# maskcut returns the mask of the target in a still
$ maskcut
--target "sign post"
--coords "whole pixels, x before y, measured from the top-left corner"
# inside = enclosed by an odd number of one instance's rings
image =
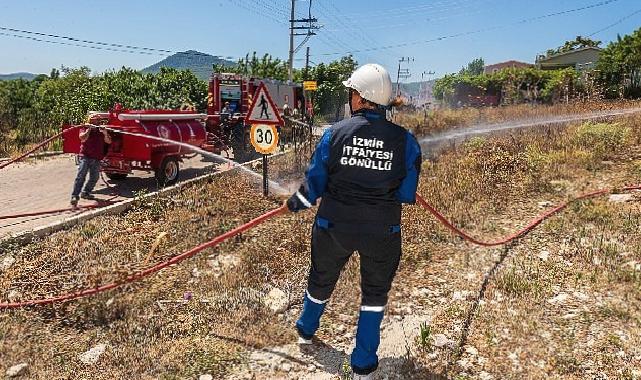
[[[266,198],[269,194],[269,189],[268,168],[268,155],[264,154],[262,156],[263,184],[263,194]]]
[[[266,197],[269,193],[268,172],[268,155],[273,153],[277,149],[278,145],[279,137],[276,125],[253,124],[250,132],[251,142],[257,152],[262,154],[263,186],[263,192]]]
[[[268,167],[268,155],[273,153],[278,147],[279,136],[277,126],[285,124],[267,89],[262,81],[254,95],[252,103],[245,119],[245,125],[252,125],[250,132],[251,142],[257,152],[262,154],[263,188],[263,192],[264,196],[268,196],[269,192]]]

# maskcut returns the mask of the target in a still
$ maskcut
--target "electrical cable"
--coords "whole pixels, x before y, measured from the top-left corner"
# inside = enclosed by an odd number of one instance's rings
[[[522,19],[515,22],[464,32],[447,35],[425,40],[416,41],[412,41],[396,44],[374,47],[343,52],[314,54],[314,56],[324,56],[341,55],[357,53],[363,53],[372,51],[387,50],[395,48],[412,46],[430,43],[444,40],[454,38],[507,28],[518,25],[553,17],[582,11],[607,5],[618,1],[620,0],[605,0],[593,4],[577,8],[570,9],[538,16]]]

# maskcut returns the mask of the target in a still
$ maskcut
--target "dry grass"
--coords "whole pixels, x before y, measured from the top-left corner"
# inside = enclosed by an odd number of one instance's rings
[[[641,365],[639,348],[641,275],[631,261],[641,262],[640,210],[638,203],[615,205],[598,200],[573,207],[506,251],[473,248],[446,232],[416,206],[404,211],[404,258],[390,298],[389,316],[431,314],[430,335],[444,333],[456,343],[451,347],[412,352],[411,378],[427,377],[427,373],[444,373],[453,378],[476,378],[483,370],[499,378],[582,378],[590,374],[584,363],[592,361],[591,368],[613,377],[629,376]],[[308,261],[309,230],[314,213],[309,212],[275,219],[227,243],[140,282],[94,297],[59,305],[0,313],[0,372],[17,363],[29,362],[28,378],[192,378],[205,372],[221,378],[247,360],[248,350],[291,342],[294,335],[291,327],[305,283]],[[559,201],[585,190],[641,181],[641,132],[638,119],[628,118],[615,125],[583,125],[548,134],[531,133],[473,141],[426,164],[419,191],[454,221],[479,236],[502,236],[541,212],[537,200]],[[107,282],[176,254],[279,205],[278,199],[263,199],[248,181],[230,172],[207,183],[189,186],[178,196],[141,204],[123,216],[104,216],[24,247],[2,247],[1,257],[12,255],[17,262],[0,275],[0,294],[3,299],[43,297]],[[358,309],[358,258],[351,259],[338,285],[318,336],[329,343],[350,341],[336,327],[354,324]],[[259,300],[273,286],[289,293],[294,309],[283,315],[273,315]],[[100,342],[109,345],[96,365],[81,364],[77,356]],[[272,164],[285,178],[292,174],[288,157]],[[475,358],[460,351],[458,343],[475,346],[479,353]],[[149,252],[161,233],[168,233],[155,252]],[[547,302],[562,293],[570,294],[565,302]],[[228,267],[216,258],[236,258],[236,263]],[[550,253],[547,261],[537,257],[543,249]],[[492,274],[483,288],[483,278],[488,271]],[[182,298],[186,291],[194,295],[189,301]],[[453,298],[454,291],[463,292],[464,297]],[[421,330],[413,333],[420,340]]]
[[[427,111],[405,112],[398,115],[397,122],[411,129],[418,135],[432,134],[455,128],[474,125],[499,123],[511,121],[533,120],[565,115],[575,115],[599,111],[614,110],[640,107],[641,101],[600,101],[598,102],[576,102],[567,104],[543,105],[530,105],[526,104],[495,107],[474,108],[470,107],[457,109],[443,108]]]
[[[206,372],[221,375],[233,364],[242,360],[240,353],[247,348],[292,339],[292,331],[275,322],[260,302],[261,294],[271,286],[301,288],[286,279],[293,265],[303,268],[305,243],[295,234],[274,236],[269,230],[296,231],[299,223],[292,217],[262,226],[234,240],[147,280],[92,298],[55,306],[7,312],[0,314],[2,371],[15,361],[30,361],[30,375],[36,378],[68,377],[74,374],[95,375],[95,369],[79,362],[77,355],[100,343],[108,343],[109,347],[101,366],[105,369],[100,378],[139,378],[143,373],[149,376],[187,377]],[[3,274],[0,284],[4,300],[9,296],[20,299],[37,298],[93,286],[120,278],[133,271],[163,260],[213,237],[279,204],[277,200],[264,199],[251,189],[251,184],[235,175],[224,175],[211,183],[190,187],[175,199],[160,199],[141,205],[124,216],[101,217],[71,230],[3,255],[12,254],[18,261]],[[221,273],[213,263],[217,255],[233,254],[241,259],[236,269]],[[149,254],[154,241],[163,231],[169,234],[155,253]],[[185,291],[193,292],[193,301],[182,302]]]

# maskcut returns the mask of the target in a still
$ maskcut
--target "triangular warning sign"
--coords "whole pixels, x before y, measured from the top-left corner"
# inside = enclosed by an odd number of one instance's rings
[[[258,124],[279,125],[283,125],[284,122],[267,89],[264,83],[261,82],[252,99],[252,103],[245,119],[245,124]]]

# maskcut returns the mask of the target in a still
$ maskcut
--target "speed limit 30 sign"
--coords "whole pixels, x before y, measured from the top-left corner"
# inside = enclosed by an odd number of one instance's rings
[[[278,136],[277,127],[274,125],[256,124],[252,126],[250,133],[251,142],[257,152],[265,155],[273,153],[277,149],[278,145]]]

